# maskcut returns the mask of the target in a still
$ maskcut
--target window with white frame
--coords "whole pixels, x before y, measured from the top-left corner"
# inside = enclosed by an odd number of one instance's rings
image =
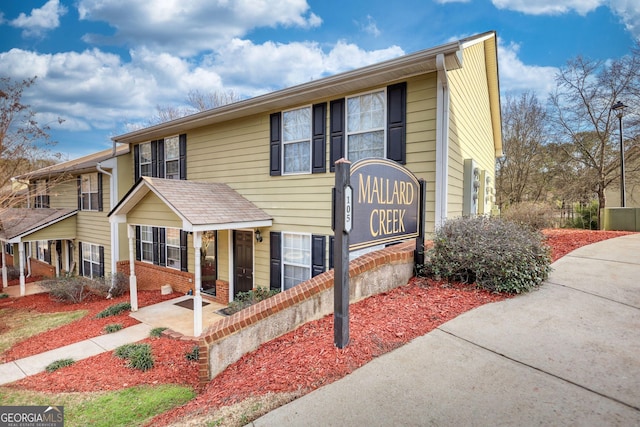
[[[141,260],[147,262],[154,263],[153,238],[153,227],[149,226],[140,226],[140,232],[141,254]]]
[[[148,143],[143,143],[139,145],[139,160],[140,176],[152,176],[152,165],[151,142],[146,142]]]
[[[311,262],[312,258],[311,245],[311,234],[289,233],[282,233],[282,264],[283,290],[289,289],[298,284],[311,278]]]
[[[166,230],[166,266],[171,268],[180,269],[181,267],[181,261],[180,238],[180,229],[168,228]]]
[[[386,95],[384,90],[379,91],[360,95],[347,98],[346,105],[347,129],[347,155],[349,160],[353,162],[365,158],[375,157],[378,158],[386,158],[385,128],[386,124]]]
[[[39,240],[41,241],[36,241],[36,256],[37,260],[45,262],[48,262],[48,241],[46,240]]]
[[[179,156],[180,152],[179,147],[179,139],[178,135],[173,137],[167,138],[164,140],[165,160],[165,179],[180,179],[180,173]]]
[[[81,176],[81,209],[85,211],[99,211],[99,200],[98,177],[98,173],[92,173],[90,174],[85,174]]]
[[[304,107],[293,110],[283,112],[282,117],[282,133],[284,174],[311,173],[311,138],[312,122],[311,107]]]
[[[46,180],[39,180],[35,182],[35,187],[34,208],[50,208],[50,201],[48,193],[48,184]]]
[[[92,278],[96,278],[101,276],[101,267],[100,250],[100,246],[98,245],[87,243],[82,243],[82,261],[83,265],[82,274],[83,276]]]

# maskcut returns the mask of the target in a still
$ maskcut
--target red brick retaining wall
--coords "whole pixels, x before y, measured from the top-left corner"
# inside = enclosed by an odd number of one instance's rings
[[[56,273],[55,271],[55,267],[42,261],[36,260],[38,259],[30,258],[31,268],[31,276],[50,277],[55,277]]]
[[[135,273],[137,280],[137,290],[160,290],[163,285],[170,284],[174,292],[187,293],[190,289],[193,293],[195,290],[194,284],[195,280],[194,274],[139,261],[135,261]],[[117,271],[128,276],[130,275],[129,261],[117,261]]]

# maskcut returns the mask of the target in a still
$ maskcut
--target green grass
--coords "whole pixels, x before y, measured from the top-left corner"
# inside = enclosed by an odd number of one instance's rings
[[[183,404],[195,397],[194,391],[188,387],[173,385],[159,385],[157,386],[139,386],[112,392],[88,393],[73,393],[53,394],[16,390],[6,387],[0,387],[0,399],[3,405],[64,405],[65,426],[69,427],[90,425],[96,427],[138,426],[143,425],[151,418]]]
[[[5,309],[0,311],[0,323],[4,324],[7,328],[6,332],[0,333],[0,354],[4,352],[18,342],[46,331],[52,329],[68,324],[89,314],[87,310],[79,310],[70,312],[50,313],[36,313],[25,310]]]

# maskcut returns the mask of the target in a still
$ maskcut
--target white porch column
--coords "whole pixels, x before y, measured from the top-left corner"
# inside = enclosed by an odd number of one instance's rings
[[[56,277],[60,277],[60,263],[59,256],[57,250],[57,241],[54,241],[52,252],[52,256],[51,258],[54,263],[55,269],[55,273]]]
[[[193,234],[193,238],[195,262],[195,278],[194,307],[194,336],[197,337],[202,334],[202,297],[200,292],[201,286],[201,263],[200,252],[202,244],[202,232],[196,230]]]
[[[19,275],[20,291],[20,295],[25,297],[26,291],[26,287],[24,271],[25,262],[24,243],[20,242],[18,246],[19,250],[19,269],[20,277]]]
[[[2,263],[2,287],[5,288],[8,286],[7,273],[5,250],[6,242],[0,242],[2,247],[1,249]]]
[[[137,279],[135,275],[135,258],[136,260],[135,251],[135,225],[127,225],[128,229],[129,250],[130,272],[130,297],[131,311],[138,311],[137,285]]]

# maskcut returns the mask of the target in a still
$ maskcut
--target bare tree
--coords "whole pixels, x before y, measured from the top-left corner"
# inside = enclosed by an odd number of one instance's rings
[[[15,81],[8,77],[0,77],[0,207],[10,207],[21,202],[13,188],[11,178],[23,174],[40,167],[54,163],[61,155],[50,152],[49,148],[56,143],[51,141],[48,132],[51,128],[46,124],[42,125],[37,121],[36,113],[30,106],[22,102],[23,92],[35,84],[36,77],[31,78],[20,81]],[[58,122],[62,124],[63,120],[59,118]]]
[[[610,183],[619,177],[619,149],[616,143],[618,119],[611,110],[611,106],[619,99],[626,99],[626,103],[638,105],[637,91],[640,83],[640,55],[634,54],[609,62],[591,60],[580,56],[569,61],[556,77],[556,90],[550,97],[550,113],[557,140],[563,142],[562,146],[570,159],[580,164],[583,171],[580,178],[585,187],[592,189],[599,201],[598,224],[601,224],[601,212],[605,205],[605,190]],[[632,133],[636,131],[631,128],[626,131]]]
[[[225,92],[221,91],[205,92],[198,90],[193,90],[188,93],[185,106],[156,105],[156,113],[149,121],[148,125],[153,125],[163,123],[193,114],[215,108],[238,101],[241,99],[236,93],[231,90]]]
[[[524,201],[538,201],[543,195],[543,189],[546,185],[547,176],[544,166],[544,145],[547,139],[546,128],[546,112],[535,94],[531,92],[525,92],[520,97],[507,96],[503,108],[503,135],[505,156],[498,160],[497,177],[496,181],[499,198],[499,204],[501,208]]]

